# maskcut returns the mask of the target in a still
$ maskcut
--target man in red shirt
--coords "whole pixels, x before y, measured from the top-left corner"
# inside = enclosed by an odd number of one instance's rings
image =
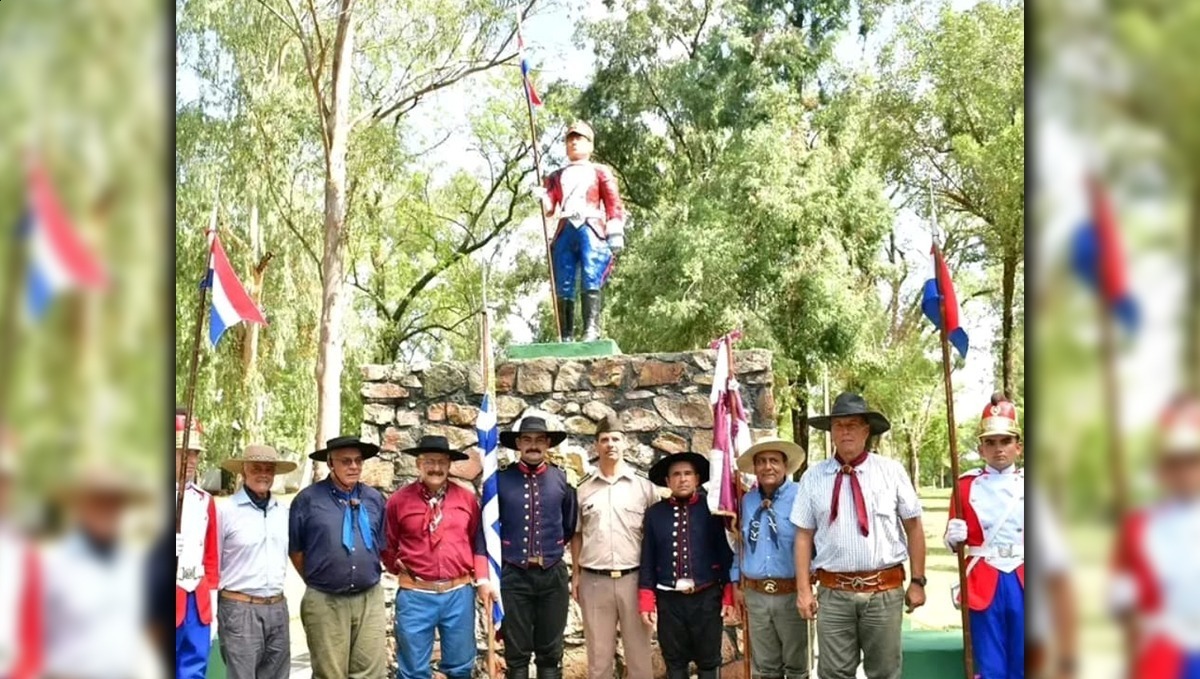
[[[395,609],[395,632],[400,679],[432,679],[431,662],[435,628],[441,641],[440,671],[450,679],[470,679],[475,661],[475,592],[488,610],[494,596],[489,584],[480,506],[473,492],[448,480],[451,462],[469,459],[465,453],[450,449],[446,437],[426,436],[414,447],[401,452],[417,457],[419,480],[394,492],[386,504],[384,523],[387,540],[382,556],[385,567],[399,578]]]

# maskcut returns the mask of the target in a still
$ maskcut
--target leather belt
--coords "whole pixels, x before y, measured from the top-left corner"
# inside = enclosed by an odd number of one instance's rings
[[[657,589],[663,592],[675,593],[688,595],[698,593],[710,588],[716,584],[714,580],[699,586],[695,586],[684,589],[668,588],[659,585]]]
[[[618,579],[626,575],[639,571],[641,567],[635,567],[624,569],[607,570],[603,569],[597,569],[586,567],[581,567],[582,570],[593,574],[608,576],[613,579]]]
[[[260,605],[268,605],[277,603],[283,601],[286,597],[282,594],[275,595],[268,597],[259,597],[229,590],[219,590],[219,597],[227,600]]]
[[[794,578],[776,578],[756,579],[743,577],[742,580],[747,588],[764,594],[773,595],[792,594],[796,592],[796,586]]]
[[[817,582],[823,587],[859,593],[870,593],[888,591],[902,586],[905,578],[905,573],[903,565],[897,565],[886,569],[875,571],[840,573],[835,573],[823,570],[817,570]]]
[[[417,579],[406,573],[402,573],[397,576],[399,587],[403,589],[411,589],[438,593],[442,593],[473,583],[473,576],[468,574],[447,580],[430,581]]]

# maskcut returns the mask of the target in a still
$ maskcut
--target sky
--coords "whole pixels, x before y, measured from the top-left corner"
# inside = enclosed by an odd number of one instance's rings
[[[575,42],[575,25],[582,19],[601,19],[607,11],[600,0],[569,0],[535,12],[523,25],[527,56],[542,91],[545,83],[563,80],[579,86],[585,85],[594,63],[591,46]],[[955,373],[956,411],[977,412],[993,391],[995,376],[990,353],[992,342],[998,341],[999,319],[981,299],[964,305],[961,322],[971,338],[970,359]],[[433,138],[449,130],[466,130],[468,112],[478,104],[478,91],[468,87],[455,87],[438,92],[412,113],[411,124]],[[842,65],[868,68],[882,46],[892,37],[894,17],[886,13],[866,42],[849,30],[836,46],[835,56]],[[478,253],[480,257],[501,264],[512,260],[517,249],[533,247],[545,250],[539,231],[541,221],[535,215],[521,224],[491,251]],[[899,240],[916,261],[928,257],[931,241],[929,226],[908,209],[899,209],[897,215]],[[427,157],[439,166],[444,177],[463,167],[476,167],[478,162],[468,150],[469,139],[466,134],[454,136]],[[177,78],[177,92],[181,103],[195,99],[201,86],[188,66],[190,56],[182,53]],[[518,344],[533,341],[527,326],[519,316],[503,319]],[[540,300],[549,295],[548,285],[541,295],[522,300],[520,316],[533,318]],[[951,0],[955,10],[963,10],[975,5],[975,0]],[[916,296],[925,273],[907,283]],[[514,69],[512,97],[522,97],[519,82]],[[635,214],[630,228],[637,228]],[[932,274],[932,261],[926,270]]]

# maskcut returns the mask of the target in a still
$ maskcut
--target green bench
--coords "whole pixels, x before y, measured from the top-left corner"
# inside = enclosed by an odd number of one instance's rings
[[[963,679],[965,672],[963,653],[962,633],[958,630],[941,631],[937,630],[916,630],[906,629],[902,634],[903,663],[902,674],[903,679]]]

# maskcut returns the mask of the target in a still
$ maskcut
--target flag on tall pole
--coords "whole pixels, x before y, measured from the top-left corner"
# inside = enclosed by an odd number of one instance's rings
[[[965,360],[969,345],[969,337],[960,324],[960,310],[949,269],[935,240],[931,249],[934,265],[934,277],[926,281],[924,285],[921,306],[923,312],[936,328],[945,330],[948,340]]]
[[[713,409],[713,447],[709,453],[710,473],[708,500],[710,510],[713,514],[736,518],[739,501],[735,461],[752,443],[738,384],[732,367],[732,343],[742,337],[739,331],[734,331],[714,341],[709,347],[716,350],[716,361],[712,388],[710,394],[710,403]]]
[[[209,230],[208,235],[210,246],[209,266],[202,286],[211,289],[212,296],[210,316],[209,338],[212,346],[216,346],[224,332],[230,327],[244,321],[266,325],[266,320],[239,280],[221,244],[215,225],[215,211],[214,214],[214,227]]]
[[[1074,273],[1097,294],[1105,307],[1129,332],[1136,332],[1140,323],[1140,310],[1129,286],[1126,259],[1113,207],[1106,190],[1095,177],[1087,177],[1086,184],[1089,201],[1089,216],[1077,229],[1071,241],[1071,263]]]
[[[34,320],[42,317],[55,297],[71,290],[100,288],[107,284],[107,276],[99,262],[79,236],[57,195],[43,166],[37,160],[30,160],[26,189],[26,204],[18,230],[19,235],[27,240],[29,250],[26,274],[26,305]]]
[[[481,343],[481,369],[483,373],[484,394],[476,424],[477,443],[481,450],[482,474],[482,519],[488,570],[488,580],[495,596],[488,619],[490,631],[488,635],[489,652],[488,673],[494,673],[495,639],[496,631],[500,630],[504,616],[502,601],[500,595],[501,548],[498,488],[499,454],[497,417],[495,401],[495,386],[490,335],[490,315],[486,300],[486,272],[482,320]]]
[[[530,68],[525,53],[525,47],[521,27],[520,15],[518,13],[517,32],[517,42],[518,52],[523,84],[528,101],[534,106],[541,107],[543,103],[535,88],[530,72]]]

